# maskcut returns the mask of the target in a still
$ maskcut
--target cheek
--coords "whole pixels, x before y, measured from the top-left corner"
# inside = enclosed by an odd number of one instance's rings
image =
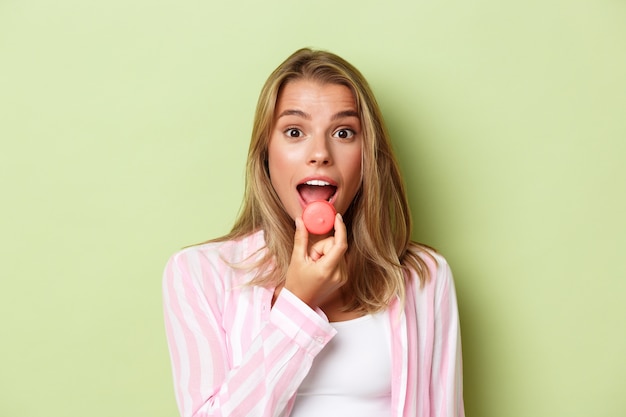
[[[360,148],[359,150],[352,153],[346,160],[346,175],[352,185],[356,184],[357,188],[360,186],[362,179],[362,152]]]
[[[284,165],[282,161],[281,153],[273,140],[269,142],[268,151],[268,168],[272,182],[278,175],[278,174],[283,166]]]
[[[279,174],[277,175],[290,173],[298,167],[303,159],[303,149],[296,147],[292,147],[279,144],[269,145],[268,152],[268,163],[270,174],[273,172]]]
[[[288,151],[288,150],[276,143],[270,142],[268,149],[268,167],[271,183],[275,190],[280,193],[282,187],[286,187],[282,184],[288,183],[288,178],[290,178],[293,164],[293,156]]]

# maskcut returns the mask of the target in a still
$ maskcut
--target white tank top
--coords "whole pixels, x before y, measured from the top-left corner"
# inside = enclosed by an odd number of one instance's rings
[[[368,315],[352,320],[330,323],[338,332],[314,360],[312,367],[299,388],[291,417],[383,417],[391,415],[391,360],[390,333],[388,311],[372,315]]]

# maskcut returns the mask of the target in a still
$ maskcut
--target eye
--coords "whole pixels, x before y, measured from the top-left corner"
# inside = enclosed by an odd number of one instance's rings
[[[334,134],[335,137],[342,139],[349,139],[353,137],[355,133],[352,129],[343,128],[345,129],[343,129],[337,130]]]
[[[287,136],[293,138],[299,138],[303,136],[303,132],[299,129],[295,128],[289,128],[285,130],[286,137]]]

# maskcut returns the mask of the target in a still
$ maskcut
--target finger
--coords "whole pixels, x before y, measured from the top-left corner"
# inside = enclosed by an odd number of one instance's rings
[[[348,246],[347,239],[347,232],[345,224],[340,214],[338,213],[335,218],[334,228],[335,226],[335,233],[333,237],[324,241],[324,245],[321,249],[324,255],[324,262],[326,262],[330,265],[337,265],[342,258],[346,251]]]
[[[335,233],[334,232],[335,241],[341,244],[345,244],[347,247],[347,230],[341,214],[337,213],[335,217],[334,225]]]
[[[297,217],[295,220],[296,228],[294,238],[294,245],[292,255],[292,257],[295,257],[299,259],[305,259],[307,255],[308,237],[308,232],[305,227],[301,217]]]
[[[309,249],[309,257],[314,261],[318,260],[328,252],[332,246],[335,238],[331,236],[320,241],[313,243]]]
[[[318,248],[314,246],[314,247],[311,248],[309,255],[310,259],[315,262],[317,261],[324,255],[323,250],[318,250]]]

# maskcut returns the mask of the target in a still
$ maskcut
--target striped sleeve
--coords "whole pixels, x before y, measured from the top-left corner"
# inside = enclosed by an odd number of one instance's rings
[[[450,268],[443,257],[437,256],[436,286],[434,296],[434,327],[431,376],[431,411],[433,416],[448,417],[464,417],[464,410],[462,380],[462,360],[460,326],[455,288]]]
[[[170,353],[177,402],[182,417],[235,416],[266,417],[287,415],[292,405],[290,401],[309,370],[314,358],[335,334],[327,320],[288,291],[283,289],[271,310],[267,319],[256,325],[254,320],[245,320],[244,328],[250,335],[231,335],[223,323],[240,321],[244,318],[223,316],[249,310],[224,309],[227,290],[219,274],[228,273],[197,252],[187,250],[174,255],[166,266],[163,282],[163,298],[166,331]],[[251,339],[238,364],[232,365],[231,346],[246,337]],[[251,303],[255,300],[241,299],[234,302]]]

